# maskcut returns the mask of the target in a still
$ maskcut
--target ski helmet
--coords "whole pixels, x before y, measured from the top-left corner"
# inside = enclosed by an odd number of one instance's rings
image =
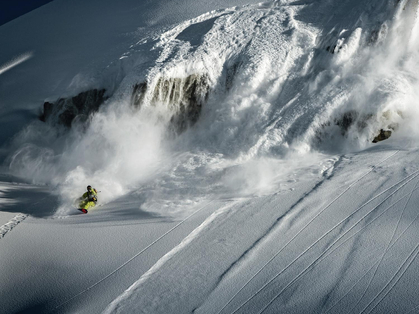
[[[89,184],[87,187],[87,190],[91,190],[92,188]]]

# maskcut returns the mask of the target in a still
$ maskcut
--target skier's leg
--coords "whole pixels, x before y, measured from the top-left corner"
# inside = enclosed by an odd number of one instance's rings
[[[80,209],[85,208],[85,206],[86,206],[88,202],[84,200],[82,202],[81,200],[79,204],[79,208],[82,208]]]
[[[87,210],[90,208],[90,209],[94,207],[96,205],[95,202],[91,201],[89,203],[88,201],[84,208]]]

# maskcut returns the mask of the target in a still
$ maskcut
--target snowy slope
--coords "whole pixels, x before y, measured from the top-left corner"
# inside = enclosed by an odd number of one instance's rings
[[[418,173],[417,108],[418,73],[418,0],[271,1],[262,3],[247,1],[118,1],[55,1],[0,28],[2,50],[0,64],[1,157],[4,161],[0,185],[0,219],[1,297],[4,312],[156,313],[392,313],[419,312],[416,298]],[[58,98],[70,98],[93,89],[106,89],[106,99],[98,110],[60,125],[63,120],[58,110],[38,121],[44,100],[59,106]],[[100,189],[100,207],[86,215],[75,215],[74,202],[88,183]],[[382,134],[391,135],[384,143],[373,144]],[[60,102],[71,109],[71,100]]]
[[[415,294],[417,287],[414,260],[419,252],[417,242],[412,239],[417,237],[418,167],[413,167],[406,171],[402,165],[408,164],[417,157],[417,152],[393,151],[387,147],[369,152],[342,156],[321,180],[299,185],[296,191],[241,201],[226,209],[219,211],[182,245],[168,255],[145,275],[109,308],[107,312],[126,313],[306,313],[370,313],[405,313],[417,305]]]

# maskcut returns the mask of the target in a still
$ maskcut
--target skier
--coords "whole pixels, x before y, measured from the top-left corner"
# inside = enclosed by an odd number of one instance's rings
[[[84,193],[80,199],[79,208],[79,210],[83,212],[84,213],[88,213],[88,209],[93,207],[96,206],[97,200],[97,193],[98,193],[96,189],[89,185],[87,187],[87,192]]]

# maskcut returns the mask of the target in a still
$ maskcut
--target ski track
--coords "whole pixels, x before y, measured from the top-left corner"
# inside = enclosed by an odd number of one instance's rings
[[[377,264],[381,263],[381,259],[375,263],[354,285],[334,304],[324,313],[327,313],[334,307],[342,301],[350,292],[360,281],[366,274],[374,268]],[[409,224],[400,234],[392,244],[387,248],[387,252],[391,250],[406,232],[414,223],[419,217],[419,213],[416,216]],[[382,215],[384,214],[384,212],[380,214],[380,215],[376,217],[365,226],[349,238],[342,243],[332,251],[323,258],[324,259],[325,258],[350,239],[365,228],[372,223]],[[407,194],[406,194],[393,204],[390,206],[393,206],[400,201],[405,197],[409,195]],[[415,188],[410,194],[411,195],[419,188]],[[353,310],[356,307],[352,307]],[[349,312],[352,313],[352,311]]]
[[[419,214],[416,215],[416,216],[403,231],[397,238],[394,242],[389,248],[388,250],[391,250],[396,244],[400,239],[413,224],[419,217]],[[343,300],[350,291],[351,290],[357,285],[355,284],[348,292],[333,305],[333,307],[337,305],[341,300]],[[380,262],[378,260],[371,268],[370,270],[376,265]],[[413,308],[409,313],[414,310]],[[401,200],[400,198],[399,202]],[[405,196],[407,196],[406,194]],[[419,307],[418,305],[417,307]]]
[[[414,224],[414,222],[418,219],[419,213],[413,221],[398,236],[397,233],[401,231],[401,222],[412,196],[418,189],[419,181],[417,181],[410,193],[403,194],[403,196],[386,208],[383,207],[388,204],[386,202],[391,203],[391,197],[396,198],[400,194],[407,192],[404,190],[405,187],[407,191],[407,185],[419,176],[419,169],[406,176],[396,183],[380,192],[384,184],[376,185],[376,189],[373,192],[368,191],[370,194],[367,194],[364,199],[368,199],[364,204],[360,202],[356,206],[348,206],[348,209],[343,213],[343,218],[336,224],[334,221],[331,223],[332,227],[325,233],[323,228],[319,232],[319,237],[313,243],[313,238],[304,242],[304,246],[310,245],[289,262],[287,259],[286,267],[278,270],[275,269],[275,259],[278,258],[278,261],[286,248],[295,244],[296,241],[304,236],[305,232],[308,232],[320,224],[319,221],[330,213],[332,208],[344,202],[343,195],[352,194],[347,192],[354,187],[358,187],[357,192],[363,185],[359,183],[378,167],[378,166],[398,154],[399,150],[392,152],[381,161],[374,165],[365,165],[367,169],[362,171],[368,171],[361,175],[345,188],[340,188],[333,191],[333,194],[329,194],[328,198],[318,206],[315,209],[320,211],[312,213],[302,206],[313,194],[316,195],[326,185],[326,187],[333,185],[334,182],[329,185],[323,183],[325,183],[337,174],[337,167],[344,160],[342,154],[338,160],[334,160],[334,164],[323,173],[323,177],[316,182],[310,182],[310,189],[301,196],[299,193],[298,199],[289,206],[285,207],[284,212],[280,216],[272,215],[273,222],[268,220],[266,225],[267,229],[260,229],[261,236],[256,236],[256,241],[250,241],[250,247],[244,247],[244,253],[238,252],[240,256],[228,265],[227,269],[216,279],[213,292],[226,278],[227,276],[242,261],[246,261],[252,250],[257,250],[258,247],[263,246],[263,241],[269,237],[274,231],[279,229],[280,232],[284,220],[289,218],[290,233],[288,237],[291,237],[284,245],[282,243],[275,248],[272,253],[276,253],[266,263],[262,256],[260,264],[264,265],[260,267],[259,264],[254,265],[257,271],[253,274],[249,271],[247,276],[252,276],[248,280],[244,279],[245,282],[242,287],[240,283],[237,286],[231,286],[230,293],[235,293],[222,307],[218,312],[220,314],[233,305],[232,303],[235,299],[236,303],[241,305],[232,312],[235,313],[244,308],[247,305],[252,306],[251,300],[256,303],[254,298],[263,291],[266,292],[271,283],[277,283],[281,279],[279,277],[287,271],[292,272],[289,276],[290,281],[287,282],[281,291],[271,291],[273,299],[270,300],[269,303],[260,304],[263,307],[258,313],[264,313],[271,305],[277,305],[274,303],[287,290],[345,244],[349,243],[353,245],[350,247],[351,253],[356,251],[359,237],[352,242],[349,241],[371,226],[376,221],[385,215],[392,208],[400,202],[407,199],[395,225],[391,224],[394,230],[390,229],[388,235],[390,236],[383,239],[383,246],[385,250],[381,251],[381,245],[380,250],[377,250],[378,259],[371,261],[375,263],[368,269],[351,288],[347,291],[342,288],[344,295],[332,305],[333,289],[327,290],[329,298],[326,303],[323,303],[324,308],[331,306],[326,313],[330,311],[349,295],[352,290],[359,284],[366,284],[365,290],[358,291],[363,293],[351,310],[360,307],[367,303],[360,313],[372,313],[382,302],[398,283],[405,274],[419,253],[419,243],[415,246],[414,242],[411,245],[416,247],[411,251],[405,250],[401,258],[402,261],[396,264],[389,275],[390,278],[382,287],[378,287],[377,290],[371,291],[378,272],[383,263],[388,257],[390,250],[395,247],[399,240],[403,238],[407,230]],[[270,18],[270,14],[283,10],[282,8],[288,5],[291,8],[296,6],[316,5],[316,1],[295,1],[289,4],[288,1],[272,1],[255,5],[246,5],[242,7],[239,6],[232,8],[214,10],[197,17],[177,24],[177,27],[165,26],[167,30],[163,33],[157,30],[153,36],[145,37],[145,43],[148,39],[150,42],[152,37],[154,41],[159,41],[153,48],[157,51],[160,48],[162,54],[156,59],[156,64],[162,63],[162,66],[158,68],[156,65],[152,70],[163,71],[166,68],[163,66],[166,63],[178,61],[176,59],[177,49],[181,50],[185,47],[174,43],[172,48],[167,49],[174,42],[184,39],[188,40],[188,35],[194,28],[190,28],[190,26],[197,25],[200,28],[200,23],[211,21],[211,19],[217,19],[224,15],[233,15],[234,12],[238,16],[232,17],[240,21],[242,17],[237,14],[239,13],[244,16],[248,10],[251,13],[256,10],[267,10],[266,14],[264,12],[256,22],[253,30],[249,30],[244,27],[243,33],[250,39],[248,42],[243,41],[243,43],[249,45],[254,39],[258,39],[259,36],[254,36],[254,34],[265,33],[260,31],[264,29],[263,26]],[[65,305],[104,282],[144,253],[148,254],[147,251],[157,243],[167,237],[170,237],[172,232],[192,217],[202,211],[215,201],[210,199],[205,205],[201,206],[170,229],[159,236],[149,244],[144,243],[147,246],[139,251],[135,248],[131,254],[136,253],[124,262],[125,258],[122,260],[123,263],[103,277],[101,275],[99,280],[92,284],[86,284],[89,285],[87,288],[80,288],[83,290],[77,294],[77,290],[74,293],[76,294],[64,300],[64,302],[58,304],[55,308],[52,306],[50,311],[55,312]],[[286,105],[279,109],[277,114],[273,116],[270,122],[268,119],[266,127],[264,124],[265,134],[262,135],[259,142],[252,149],[256,151],[264,144],[264,141],[268,141],[271,131],[277,127],[286,131],[286,137],[291,137],[295,135],[295,128],[298,127],[299,121],[305,119],[306,114],[295,114],[295,117],[292,118],[296,120],[289,122],[287,126],[283,119],[282,112],[289,110],[291,112],[301,110],[291,106],[296,98],[298,100],[300,95],[291,97],[292,99],[286,102]],[[287,18],[290,24],[295,23],[297,24],[298,18],[295,20],[291,13],[301,14],[301,26],[304,30],[297,29],[300,25],[289,28],[284,26],[284,31],[291,31],[292,35],[289,40],[284,42],[286,44],[288,41],[296,46],[304,47],[304,45],[310,46],[307,41],[301,38],[304,31],[313,37],[318,36],[322,40],[322,35],[313,32],[313,34],[310,33],[309,28],[303,27],[307,22],[302,17],[305,14],[295,10],[289,10],[291,12],[284,12],[290,15]],[[29,215],[18,214],[4,225],[0,227],[0,239],[2,238]],[[291,89],[293,91],[296,88],[294,87],[293,76],[288,73],[282,75],[289,75],[280,90],[280,97],[276,97],[282,99],[282,94],[284,99],[287,99]],[[297,65],[294,66],[295,69],[299,69],[298,63],[304,63],[306,56],[303,54],[295,59],[287,54],[283,61],[285,72],[290,71],[288,68],[293,68],[287,64],[295,62]],[[268,281],[259,288],[256,284],[252,287],[253,280],[268,271],[268,265],[272,265],[272,273],[265,274]],[[349,272],[348,270],[353,265],[353,261],[340,261],[343,265],[339,271],[342,279]],[[10,64],[0,67],[0,74],[8,70],[5,66],[12,64],[12,67],[32,57],[32,53],[28,54],[28,57],[22,57],[21,61],[12,60]],[[404,11],[406,8],[411,9],[415,4],[410,5],[411,3],[417,3],[418,0],[396,1],[402,5]],[[324,72],[332,72],[334,70],[337,78],[341,72],[331,66],[324,66]],[[322,41],[321,45],[313,45],[312,49],[324,49]],[[69,217],[78,217],[76,215],[70,216],[54,217],[50,219],[64,219]],[[313,57],[313,60],[321,64],[321,57]],[[214,36],[214,42],[217,43],[217,31],[212,34]],[[236,297],[242,296],[245,300],[243,304],[241,300],[236,300]],[[269,203],[274,198],[274,194],[266,202],[263,206]],[[363,216],[355,221],[356,213]],[[277,76],[269,79],[279,80],[282,76]],[[370,28],[365,26],[363,32],[370,31]],[[210,34],[209,31],[199,34],[203,36]],[[296,75],[294,78],[297,83],[301,79]],[[297,261],[306,261],[299,267]],[[351,26],[347,26],[347,29],[343,31],[352,31]],[[374,206],[372,202],[377,199],[378,205]],[[317,115],[317,110],[312,109],[312,114]],[[236,48],[239,51],[239,48],[232,45],[232,52]],[[329,23],[333,23],[333,16],[330,17]],[[357,164],[357,171],[363,169]],[[255,61],[253,65],[256,68],[259,66]],[[364,28],[364,23],[356,22]],[[330,99],[335,101],[335,96],[330,96]],[[334,287],[340,288],[338,284],[334,283]],[[196,229],[189,235],[193,239],[193,234]],[[416,305],[409,313],[418,308]],[[195,39],[192,39],[188,41],[192,44]],[[313,66],[312,72],[319,65]],[[252,54],[246,50],[242,50],[250,55]],[[301,96],[302,105],[305,98]],[[338,22],[335,27],[338,30],[339,26]],[[153,76],[151,70],[147,74]],[[156,267],[159,262],[156,263],[151,268]],[[342,54],[348,54],[344,49]],[[372,206],[367,208],[366,206],[371,203]],[[329,99],[322,96],[324,101]],[[353,259],[352,253],[348,258]],[[368,18],[369,11],[365,11]],[[184,60],[188,61],[187,54]],[[349,210],[354,211],[348,215]],[[326,44],[326,36],[323,39]],[[174,253],[176,248],[179,246],[175,245]],[[252,291],[258,289],[254,294]],[[370,10],[373,11],[373,4]],[[336,10],[336,17],[339,12]],[[144,38],[137,43],[137,46]],[[290,46],[290,53],[293,52]],[[231,58],[234,62],[237,59]],[[250,289],[243,290],[250,286]],[[360,21],[364,17],[360,16]],[[249,19],[249,23],[254,21]],[[230,298],[227,294],[226,299]],[[182,58],[185,56],[179,54]],[[321,80],[319,84],[321,86],[322,84]],[[357,227],[361,229],[357,230],[355,228]],[[297,232],[293,235],[291,232]],[[371,277],[365,277],[369,274]],[[335,15],[333,11],[329,11]],[[309,109],[307,105],[305,109]],[[312,256],[309,260],[308,256]],[[308,266],[304,266],[307,262]],[[109,284],[109,280],[105,284]],[[352,85],[348,84],[349,88]],[[304,128],[304,123],[301,123]],[[274,209],[280,206],[275,206]],[[372,294],[378,291],[377,294]],[[252,295],[247,298],[247,295]],[[371,295],[371,300],[368,297]],[[259,17],[255,15],[254,18]],[[268,79],[266,76],[264,80]],[[343,89],[347,87],[344,85]],[[161,262],[162,258],[158,260]],[[276,5],[280,4],[280,7]],[[342,25],[346,25],[342,22]],[[302,33],[298,33],[297,30]],[[12,64],[14,61],[16,64]],[[314,78],[315,74],[312,74]],[[374,196],[375,193],[379,193]],[[359,204],[362,204],[359,208]],[[248,290],[248,294],[245,293]]]
[[[214,286],[214,287],[213,291],[220,283],[229,272],[236,265],[259,243],[260,243],[269,232],[271,230],[276,226],[276,223],[280,221],[285,215],[285,214],[277,218],[275,223],[269,228],[268,227],[268,232],[266,233],[261,237],[251,246],[245,251],[241,255],[237,260],[232,263],[231,264],[220,276],[217,282]],[[270,202],[273,197],[272,195],[261,207],[263,208],[264,206]],[[199,308],[198,306],[197,309]]]
[[[322,252],[318,258],[317,258],[295,277],[257,314],[263,313],[284,291],[294,283],[316,263],[331,247],[365,218],[374,211],[388,199],[397,192],[408,183],[419,175],[419,173],[406,182],[401,186],[394,191],[381,202],[366,214],[354,225],[334,241],[326,250]],[[232,313],[235,313],[252,299],[290,267],[326,236],[336,229],[337,227],[356,213],[374,199],[383,193],[383,192],[371,199],[343,220],[333,227],[317,240],[312,244],[283,269],[281,271],[265,284],[253,295],[235,311]]]
[[[370,220],[365,216],[360,219],[351,227],[345,232],[344,231],[349,225],[350,227],[351,220],[349,219],[344,223],[338,232],[338,236],[342,234],[337,240],[332,238],[324,246],[328,250],[334,246],[341,238],[347,234],[365,218],[366,218],[365,223],[363,227],[352,235],[346,240],[345,240],[339,245],[329,253],[321,259],[318,263],[320,263],[328,256],[338,248],[349,240],[356,236],[360,231],[364,229],[378,219],[397,204],[403,200],[409,194],[406,194],[389,206],[383,211],[377,215],[371,216]],[[324,300],[322,303],[322,309],[326,307],[333,293],[337,288],[341,282],[340,280],[334,284],[330,286],[329,291],[325,296]],[[351,257],[343,262],[342,268],[340,272],[339,278],[344,278],[345,274],[350,268],[351,262]],[[354,241],[352,245],[351,252],[355,253],[356,246]],[[376,188],[376,190],[380,190],[380,188],[385,184],[383,184]],[[347,256],[352,256],[350,252]],[[398,230],[397,226],[394,232]],[[389,246],[393,240],[390,240]],[[412,191],[412,194],[415,189],[415,187]],[[406,209],[406,202],[404,207]],[[362,299],[361,297],[358,301]]]
[[[337,246],[334,249],[324,256],[323,256],[321,260],[319,260],[319,264],[321,262],[350,240],[377,220],[383,215],[390,209],[405,198],[405,197],[409,195],[410,194],[405,194],[395,202],[388,207],[378,215],[357,231]],[[327,313],[341,301],[359,282],[362,278],[374,268],[379,262],[378,260],[357,282],[357,283],[350,288],[339,300],[328,309],[325,313]],[[393,244],[389,246],[388,251],[389,251],[407,230],[410,226],[403,231],[399,237],[395,240]],[[419,217],[419,215],[415,218]]]
[[[326,314],[328,313],[337,305],[353,290],[361,281],[378,263],[378,261],[372,265],[355,283],[355,284],[352,285],[347,292],[324,313]],[[327,256],[330,254],[326,255]],[[323,314],[323,311],[322,312]]]
[[[136,254],[129,259],[118,267],[113,271],[101,279],[88,287],[60,304],[54,308],[51,312],[54,312],[61,307],[70,302],[81,295],[95,287],[113,275],[121,269],[127,265],[136,258],[142,254],[162,239],[180,226],[189,219],[204,209],[214,201],[213,199],[206,204],[194,212],[169,230]]]
[[[417,186],[419,182],[419,180],[418,180],[415,185],[413,189],[409,195],[409,197],[405,204],[401,213],[399,217],[396,225],[393,231],[392,236],[389,241],[381,257],[377,266],[374,271],[373,275],[370,279],[363,293],[356,303],[352,308],[353,309],[357,307],[366,294],[373,281],[374,280],[378,270],[379,269],[384,258],[388,251],[393,240],[396,236],[401,220],[405,212],[406,208],[409,203],[414,191],[416,191]]]
[[[364,308],[360,313],[360,314],[364,313],[373,302],[379,297],[381,293],[383,293],[388,286],[392,283],[394,279],[398,276],[398,277],[383,296],[381,298],[371,309],[367,314],[371,313],[385,298],[392,290],[403,276],[416,258],[419,253],[419,250],[417,250],[419,247],[419,242],[395,273],[386,284],[376,295]],[[410,261],[404,269],[403,268],[409,260],[410,258],[411,259]],[[417,251],[416,253],[414,252]]]
[[[269,235],[271,231],[275,229],[275,227],[297,207],[304,199],[320,187],[325,181],[319,181],[313,188],[313,189],[306,193],[298,200],[283,214],[275,220],[275,221],[260,238],[256,241],[233,263],[230,266],[220,277],[216,286],[215,287],[219,284],[228,272],[234,265],[238,264],[240,260],[244,258],[247,254],[249,252],[256,247],[258,243],[259,243]],[[275,255],[259,270],[250,278],[248,282],[246,282],[244,286],[239,289],[233,296],[223,307],[217,314],[220,314],[231,302],[247,285],[249,283],[284,249],[291,243],[289,242]]]
[[[351,238],[358,234],[361,230],[365,230],[363,228],[352,236],[346,240],[340,245],[326,255],[322,256],[342,238],[365,218],[381,205],[383,204],[385,200],[375,207],[369,212],[365,215],[349,229],[344,233],[339,236],[327,249],[322,252],[318,258],[317,258],[302,271],[286,286],[281,291],[272,301],[272,302],[278,297],[290,286],[298,280],[302,278],[312,267],[321,262],[328,256],[335,251],[345,243]],[[372,221],[371,223],[380,217],[395,205],[410,194],[404,194],[401,198],[391,205]],[[275,276],[271,282],[279,276]],[[377,265],[379,263],[378,261],[373,265]],[[263,312],[266,308],[263,311],[259,312],[259,314]],[[398,190],[394,191],[397,192]]]
[[[311,266],[315,266],[319,264],[329,256],[341,247],[348,242],[362,231],[364,230],[374,222],[380,218],[392,208],[406,197],[409,194],[405,194],[395,202],[389,206],[383,211],[362,227],[329,252],[320,259],[316,259]],[[365,216],[359,220],[349,229],[330,245],[327,248],[324,253],[331,249],[335,244],[347,234],[366,217]],[[362,276],[360,280],[368,273],[372,270],[374,266],[378,264],[378,262],[376,262],[373,267],[372,267]],[[330,307],[325,313],[329,312],[339,301]],[[326,306],[327,302],[323,302],[322,309]],[[346,293],[348,293],[357,285],[355,285]],[[327,297],[333,292],[329,292],[326,297]],[[334,289],[329,289],[332,291]],[[347,269],[347,267],[344,268]],[[342,278],[342,276],[339,277]]]
[[[396,152],[385,158],[377,164],[375,165],[367,172],[351,184],[340,194],[325,207],[320,211],[299,231],[270,259],[239,289],[229,300],[216,314],[220,314],[234,299],[255,277],[262,272],[264,268],[270,264],[294,239],[301,233],[319,216],[328,208],[341,197],[353,186],[369,174],[378,166],[392,157],[399,153],[399,149]],[[302,198],[297,201],[286,213],[277,219],[275,223],[268,231],[268,233],[287,215],[300,203],[310,194],[316,190],[319,186],[325,182],[324,180],[317,184],[309,193],[304,194]],[[342,155],[337,162],[336,160],[334,169],[336,170],[336,164],[340,163],[343,157]],[[329,177],[324,179],[326,180],[334,175],[334,170],[333,171]],[[237,312],[244,304],[234,311],[233,314]],[[267,234],[262,237],[266,237]]]
[[[2,238],[9,232],[14,228],[20,223],[27,218],[28,215],[22,214],[18,214],[14,217],[8,222],[0,227],[0,239]]]

